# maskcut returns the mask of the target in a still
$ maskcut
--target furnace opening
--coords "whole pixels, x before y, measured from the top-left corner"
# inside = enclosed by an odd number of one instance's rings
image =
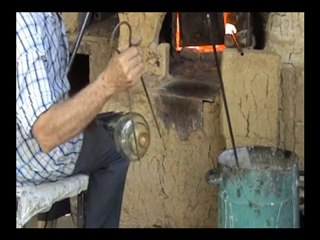
[[[236,48],[240,49],[245,48],[263,49],[265,36],[264,31],[264,18],[261,13],[239,12],[217,12],[211,13],[207,12],[175,12],[173,13],[166,13],[159,36],[159,43],[165,42],[170,44],[170,56],[169,73],[174,76],[179,75],[196,80],[201,80],[208,79],[216,67],[214,59],[212,44],[215,43],[219,59],[224,48]],[[208,21],[208,15],[210,16],[211,22]],[[237,47],[236,40],[239,42]]]
[[[212,20],[210,25],[214,32],[211,34],[209,30],[207,15],[208,13],[192,13],[177,12],[173,13],[166,13],[159,36],[159,42],[161,43],[165,42],[170,44],[170,51],[169,74],[173,76],[177,76],[193,80],[210,80],[216,67],[213,53],[212,42],[216,43],[219,56],[224,47],[224,20],[223,13],[209,13]]]

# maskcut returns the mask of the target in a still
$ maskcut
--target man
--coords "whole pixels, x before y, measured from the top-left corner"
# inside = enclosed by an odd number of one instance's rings
[[[116,151],[113,141],[96,117],[101,109],[112,96],[133,86],[140,78],[143,72],[144,66],[137,47],[131,47],[119,54],[115,54],[96,80],[91,83],[77,94],[69,99],[68,92],[70,87],[66,73],[69,58],[69,54],[65,30],[61,16],[57,13],[36,13],[16,13],[16,132],[17,136],[16,145],[16,165],[17,186],[30,185],[37,185],[44,182],[55,181],[68,176],[80,173],[89,174],[89,183],[86,198],[85,227],[118,227],[119,223],[124,186],[129,162]]]

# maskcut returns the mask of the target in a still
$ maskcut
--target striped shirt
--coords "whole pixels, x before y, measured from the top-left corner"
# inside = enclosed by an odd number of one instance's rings
[[[56,13],[16,13],[16,136],[16,186],[29,185],[37,185],[44,182],[55,181],[72,174],[77,159],[82,145],[83,137],[82,133],[57,147],[48,153],[43,152],[40,147],[32,132],[32,126],[40,115],[47,110],[54,104],[64,100],[68,97],[68,92],[70,88],[66,73],[69,56],[66,33],[61,17]]]

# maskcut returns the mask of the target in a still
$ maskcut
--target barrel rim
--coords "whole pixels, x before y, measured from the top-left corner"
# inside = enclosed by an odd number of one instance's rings
[[[298,161],[299,159],[296,153],[282,148],[269,146],[257,145],[248,145],[244,146],[240,146],[236,147],[238,157],[239,161],[240,169],[258,170],[263,168],[255,166],[258,164],[251,164],[251,161],[250,164],[250,168],[248,164],[246,165],[242,163],[243,159],[242,155],[238,152],[243,153],[245,149],[249,151],[247,153],[257,150],[264,151],[265,151],[269,150],[275,152],[273,153],[282,154],[286,157],[285,158],[286,162],[280,161],[273,161],[277,165],[272,166],[272,165],[269,166],[270,170],[285,170],[294,168],[298,166]],[[233,148],[228,148],[219,154],[218,159],[218,163],[220,166],[232,168],[237,168],[233,152]]]

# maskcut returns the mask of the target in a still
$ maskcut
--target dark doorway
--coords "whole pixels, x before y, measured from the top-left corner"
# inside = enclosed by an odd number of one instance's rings
[[[74,60],[74,62],[71,70],[68,76],[70,87],[69,96],[72,96],[78,92],[88,84],[89,84],[89,55],[79,54],[77,54]]]

